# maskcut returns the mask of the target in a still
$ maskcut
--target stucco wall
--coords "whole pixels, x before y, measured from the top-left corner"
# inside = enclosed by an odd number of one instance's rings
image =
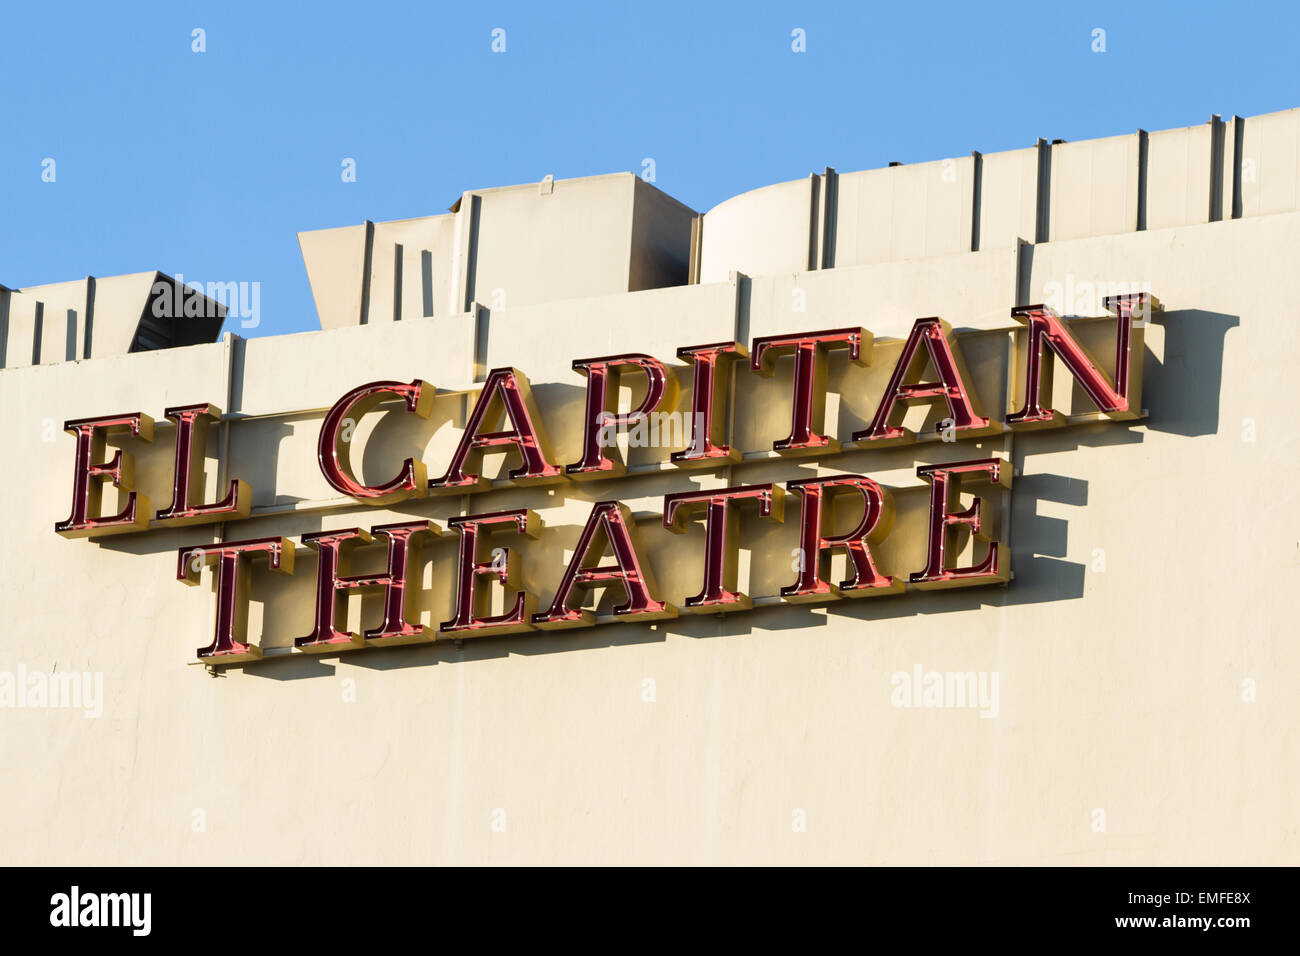
[[[517,308],[3,371],[0,386],[6,471],[0,601],[8,612],[0,670],[103,672],[103,716],[27,708],[1,711],[0,764],[5,770],[0,858],[9,863],[452,862],[1297,863],[1297,758],[1293,608],[1300,557],[1294,504],[1297,329],[1284,308],[1300,246],[1300,214],[1293,213],[1042,244],[1021,258],[1013,248],[726,281]],[[175,581],[176,547],[213,538],[214,529],[160,530],[91,542],[54,535],[71,502],[72,439],[58,430],[65,419],[209,400],[250,419],[232,423],[223,478],[242,476],[255,487],[255,517],[223,529],[229,539],[529,506],[554,530],[528,556],[527,576],[548,600],[592,498],[611,493],[630,503],[663,598],[678,603],[698,588],[701,526],[678,538],[657,525],[662,494],[686,489],[860,470],[900,489],[900,521],[880,558],[895,575],[920,566],[914,464],[1005,450],[1020,470],[1012,493],[1010,586],[704,617],[313,658],[274,659],[212,677],[192,660],[212,632],[212,592]],[[569,368],[575,357],[644,350],[670,361],[677,346],[861,323],[878,336],[875,365],[859,370],[832,356],[826,426],[844,440],[870,416],[906,330],[917,316],[941,314],[955,326],[987,411],[1004,412],[1008,332],[1017,290],[1075,301],[1092,282],[1145,281],[1167,309],[1146,332],[1144,420],[793,461],[758,456],[723,472],[650,471],[610,484],[514,489],[368,509],[338,501],[314,465],[319,410],[363,381],[423,377],[441,390],[429,423],[375,413],[358,428],[363,477],[384,477],[397,455],[421,453],[434,474],[445,464],[478,370],[512,363],[528,374],[558,462],[576,459],[583,380]],[[891,674],[923,669],[998,673],[999,714],[893,707]],[[315,561],[303,549],[292,580],[254,576],[249,631],[272,647],[307,631]],[[788,372],[770,381],[739,371],[734,443],[759,452],[788,429]],[[742,588],[761,596],[788,582],[794,511],[781,526],[742,517]],[[446,618],[452,540],[431,543],[420,569],[422,620]],[[141,488],[162,508],[168,497],[171,437],[162,427],[152,449],[138,444]],[[369,599],[350,612],[368,626],[378,611]],[[633,461],[647,463],[668,450],[633,449]],[[1242,702],[1243,680],[1256,682],[1257,701]],[[207,501],[217,488],[217,464],[209,461]]]

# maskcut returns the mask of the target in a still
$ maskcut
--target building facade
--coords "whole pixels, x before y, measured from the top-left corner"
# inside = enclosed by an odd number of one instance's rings
[[[1288,289],[1300,251],[1300,110],[1191,127],[845,174],[832,171],[742,194],[700,215],[629,173],[468,192],[444,215],[299,234],[322,332],[248,339],[221,330],[224,303],[157,272],[0,292],[0,399],[6,472],[0,597],[10,616],[0,654],[0,763],[8,773],[0,843],[6,863],[465,863],[1296,864],[1300,850],[1292,816],[1300,793],[1293,594],[1300,582],[1299,455],[1290,418],[1300,344]]]

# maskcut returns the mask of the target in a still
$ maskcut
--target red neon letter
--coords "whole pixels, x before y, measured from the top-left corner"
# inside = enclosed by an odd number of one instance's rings
[[[605,452],[616,429],[638,423],[661,405],[672,406],[675,397],[676,380],[659,360],[645,354],[636,353],[600,358],[574,360],[572,368],[588,376],[583,456],[581,460],[566,467],[565,474],[574,478],[619,476],[625,471],[624,464],[612,461]],[[637,408],[627,414],[616,414],[607,410],[608,406],[617,402],[617,395],[622,373],[636,367],[645,373],[647,380],[646,395]]]
[[[111,460],[103,462],[106,435],[122,432],[152,442],[154,430],[154,420],[143,412],[111,416],[67,421],[63,428],[77,439],[75,463],[73,501],[70,517],[55,525],[56,532],[66,537],[77,537],[135,531],[147,528],[149,520],[149,498],[133,490],[135,473],[134,457],[118,448]],[[99,518],[103,479],[110,479],[113,485],[129,492],[126,505],[118,515]]]
[[[1016,426],[1044,427],[1059,424],[1062,418],[1059,412],[1042,406],[1044,392],[1050,395],[1052,382],[1050,365],[1045,367],[1043,349],[1045,344],[1065,366],[1099,410],[1113,419],[1135,419],[1141,414],[1130,405],[1130,388],[1136,401],[1140,393],[1143,332],[1137,332],[1137,363],[1133,363],[1133,321],[1135,310],[1143,317],[1159,305],[1147,292],[1105,298],[1105,306],[1117,313],[1117,329],[1115,362],[1116,378],[1114,388],[1084,347],[1068,333],[1062,321],[1052,309],[1039,305],[1012,309],[1012,317],[1026,325],[1028,335],[1024,408],[1006,416],[1007,423]]]
[[[198,585],[203,563],[215,563],[216,618],[214,640],[209,646],[195,650],[198,657],[216,659],[223,663],[257,659],[263,654],[260,647],[246,642],[248,593],[247,562],[255,556],[265,555],[270,569],[289,575],[294,571],[294,545],[285,537],[264,538],[179,548],[177,578],[190,586]]]
[[[352,434],[362,416],[375,406],[396,396],[404,400],[407,410],[423,418],[429,417],[435,389],[417,378],[408,384],[394,381],[379,381],[360,386],[339,399],[323,420],[318,442],[318,460],[322,473],[332,488],[346,495],[375,505],[425,494],[426,471],[424,463],[411,458],[406,459],[397,477],[379,486],[363,485],[352,476],[350,458]]]
[[[716,371],[719,365],[730,366],[734,360],[748,357],[748,351],[741,343],[733,342],[678,348],[677,358],[693,360],[694,369],[691,414],[690,446],[685,450],[671,453],[670,460],[680,466],[716,463],[718,459],[736,461],[740,459],[740,452],[724,444],[715,444],[713,440],[714,422],[724,416],[728,403],[728,390],[717,382]]]
[[[542,628],[565,628],[592,625],[595,614],[585,609],[571,609],[568,605],[573,591],[617,583],[623,587],[627,599],[612,610],[617,617],[642,621],[676,617],[676,610],[673,605],[655,600],[649,573],[640,564],[630,533],[630,511],[620,502],[607,500],[595,503],[551,606],[546,612],[533,615],[531,623]],[[587,565],[588,559],[605,554],[606,547],[613,552],[614,565]],[[604,540],[598,550],[594,546],[598,532],[603,532]]]
[[[367,645],[380,646],[433,640],[432,628],[408,623],[405,615],[406,589],[411,562],[412,536],[423,532],[440,533],[433,521],[420,521],[374,526],[370,534],[359,528],[304,534],[301,540],[318,552],[317,589],[313,632],[294,641],[295,647],[308,652],[329,652],[349,650]],[[365,631],[363,635],[338,630],[335,622],[346,615],[347,591],[366,588],[384,588],[384,618],[379,627]],[[345,575],[348,556],[345,546],[371,543],[373,534],[388,538],[388,569],[386,573],[363,575]]]
[[[536,512],[526,509],[449,518],[448,527],[460,529],[460,547],[456,580],[455,609],[452,619],[442,623],[441,630],[462,637],[505,634],[532,629],[530,619],[535,609],[535,598],[524,590],[508,548],[495,548],[487,558],[479,554],[486,542],[480,540],[486,526],[508,524],[516,531],[532,538],[538,537],[542,524]],[[513,607],[501,615],[487,616],[490,595],[486,589],[478,590],[475,585],[480,575],[495,577],[503,587],[517,591]]]
[[[917,475],[931,484],[928,532],[928,557],[925,569],[911,574],[908,581],[919,588],[938,588],[982,583],[1005,582],[1009,575],[1008,561],[1002,560],[999,542],[982,532],[981,517],[982,498],[976,497],[970,509],[959,511],[952,510],[959,502],[961,478],[965,475],[987,474],[989,483],[1005,488],[1011,488],[1011,464],[998,458],[917,467]],[[955,541],[955,528],[961,525],[968,526],[972,535],[988,542],[988,552],[984,560],[977,565],[960,568],[947,568],[947,557]]]
[[[460,442],[446,473],[441,477],[429,482],[429,489],[442,493],[466,493],[484,489],[489,482],[478,474],[465,472],[466,461],[471,451],[514,447],[523,463],[507,474],[512,481],[544,481],[562,477],[563,470],[549,462],[542,430],[534,421],[529,409],[532,403],[530,386],[526,377],[515,369],[506,367],[491,370],[467,422]],[[494,400],[511,426],[511,430],[480,433]]]
[[[878,572],[869,548],[881,540],[891,531],[894,515],[892,503],[877,481],[858,475],[840,475],[835,477],[805,479],[787,482],[787,487],[802,494],[798,575],[795,584],[781,589],[781,596],[788,602],[808,602],[847,597],[871,596],[902,592],[903,582]],[[841,489],[858,491],[863,500],[863,515],[854,529],[841,535],[823,535],[824,506],[832,501],[832,496]],[[848,578],[837,587],[823,580],[830,572],[830,548],[844,547],[848,557]]]
[[[703,588],[699,594],[686,599],[682,610],[697,612],[744,610],[752,607],[752,599],[737,590],[738,519],[736,510],[729,507],[731,501],[756,500],[760,517],[779,522],[783,519],[784,490],[779,486],[769,483],[749,486],[740,486],[668,495],[664,500],[663,525],[678,535],[686,530],[684,516],[698,505],[705,507],[705,544]]]
[[[795,359],[791,434],[785,438],[774,443],[772,448],[781,453],[807,454],[812,451],[823,450],[833,453],[839,450],[839,442],[820,433],[824,425],[826,377],[826,351],[831,348],[848,346],[851,360],[858,364],[869,364],[873,340],[871,333],[858,327],[819,332],[769,336],[754,339],[750,368],[768,378],[775,372],[775,362],[768,366],[763,360],[768,355],[792,349]]]
[[[854,433],[853,440],[883,443],[914,438],[901,426],[902,408],[894,415],[898,403],[922,399],[943,398],[947,404],[953,430],[988,429],[989,419],[978,414],[973,396],[966,387],[963,365],[951,342],[951,326],[937,316],[917,319],[905,343],[874,419],[867,429]],[[928,362],[919,350],[922,343],[940,381],[934,382],[919,382]]]
[[[176,434],[172,501],[168,508],[158,511],[155,516],[158,521],[176,525],[196,524],[208,521],[249,517],[251,505],[251,490],[247,483],[238,479],[231,480],[227,496],[217,503],[190,505],[190,493],[193,477],[202,479],[208,426],[222,417],[221,409],[209,403],[167,408],[164,415],[176,423]]]

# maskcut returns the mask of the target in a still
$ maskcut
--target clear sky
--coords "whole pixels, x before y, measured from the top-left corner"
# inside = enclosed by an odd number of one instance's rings
[[[466,189],[641,169],[652,157],[657,186],[701,212],[742,191],[835,167],[841,172],[1028,146],[1040,137],[1072,140],[1197,124],[1214,113],[1248,115],[1300,106],[1300,8],[1295,3],[979,2],[807,3],[620,2],[600,3],[355,2],[66,3],[7,0],[0,8],[0,216],[0,282],[11,287],[156,269],[197,281],[261,282],[261,326],[240,334],[274,334],[318,327],[295,233],[301,230],[442,213]],[[343,159],[356,160],[356,182],[341,181]],[[505,30],[505,53],[491,50],[496,27]],[[804,30],[806,52],[792,51],[795,29]],[[54,160],[54,182],[42,181],[46,158]],[[1104,30],[1105,53],[1093,51],[1096,29]],[[207,52],[192,50],[201,27]]]

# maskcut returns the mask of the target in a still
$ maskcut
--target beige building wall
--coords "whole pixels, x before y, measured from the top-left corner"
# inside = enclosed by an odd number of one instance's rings
[[[838,196],[834,263],[836,267],[958,253],[971,250],[971,197],[974,158],[962,158],[854,173],[837,176]]]
[[[871,197],[868,175],[839,176],[839,237],[857,235],[854,260],[808,271],[813,179],[743,195],[704,216],[700,282],[634,291],[620,251],[602,260],[596,236],[637,234],[635,184],[616,213],[592,211],[572,241],[585,251],[544,286],[528,232],[479,256],[483,276],[507,276],[509,307],[452,311],[359,324],[360,294],[321,264],[356,264],[357,227],[302,241],[325,331],[127,354],[0,371],[5,481],[0,600],[10,613],[0,672],[102,673],[102,716],[52,709],[1,709],[0,762],[7,774],[0,843],[8,863],[507,863],[1296,864],[1300,845],[1290,821],[1300,793],[1293,594],[1300,569],[1294,488],[1300,475],[1292,424],[1300,334],[1279,308],[1300,250],[1300,210],[1251,205],[1285,193],[1277,166],[1294,168],[1295,116],[1244,120],[1244,155],[1259,163],[1240,218],[1199,220],[1188,181],[1202,177],[1196,135],[1151,136],[1147,195],[1147,230],[1130,229],[1129,136],[1053,155],[1053,242],[1024,235],[1026,175],[1039,169],[1036,149],[985,157],[979,252],[951,246],[959,205],[924,238],[868,254],[869,214],[850,230],[844,209],[875,209],[898,230],[901,205]],[[896,489],[898,523],[877,553],[886,571],[904,577],[924,562],[925,491],[916,464],[1004,454],[1018,471],[1006,511],[989,515],[1007,533],[1014,579],[1006,586],[804,606],[772,604],[743,613],[581,629],[318,657],[288,654],[210,674],[194,656],[212,637],[213,593],[176,582],[176,548],[188,544],[533,507],[548,529],[524,551],[527,584],[548,602],[593,499],[614,496],[628,504],[661,597],[679,605],[699,588],[702,526],[674,536],[658,523],[665,493],[857,471]],[[789,429],[789,359],[771,380],[738,370],[731,437],[748,455],[730,468],[685,472],[662,464],[672,448],[623,448],[634,473],[621,480],[522,488],[498,481],[489,492],[370,508],[336,497],[314,459],[323,408],[365,381],[422,378],[439,388],[430,419],[379,411],[359,422],[352,452],[362,479],[381,480],[412,453],[442,471],[486,369],[514,364],[527,375],[557,463],[578,459],[584,385],[573,359],[642,350],[673,364],[689,402],[689,370],[674,359],[677,346],[861,324],[877,336],[871,366],[830,357],[825,427],[847,445],[841,455],[787,461],[767,451]],[[1008,407],[1015,305],[1057,299],[1108,370],[1111,328],[1096,298],[1109,283],[1147,284],[1165,307],[1145,330],[1143,419],[883,449],[855,449],[848,439],[869,420],[913,320],[939,314],[953,325],[985,411],[1000,419]],[[66,541],[52,531],[71,504],[72,439],[59,430],[66,419],[204,401],[228,411],[210,439],[205,501],[234,476],[254,486],[253,516],[228,525]],[[300,545],[293,577],[254,573],[248,631],[273,655],[309,629],[315,557]],[[790,582],[798,499],[791,495],[785,524],[760,523],[741,510],[741,589],[760,599]],[[927,671],[997,674],[997,712],[896,707],[894,674]],[[449,616],[452,535],[428,545],[419,566],[418,620],[434,625]],[[160,508],[169,500],[172,432],[161,425],[153,445],[134,441],[140,489]],[[380,243],[439,246],[443,225],[374,224],[370,309],[382,314]],[[941,166],[899,178],[912,201],[942,187]],[[1056,407],[1084,414],[1088,403],[1058,371]],[[376,624],[380,608],[371,597],[349,604],[353,627]],[[547,230],[537,184],[516,189]],[[1070,204],[1085,194],[1110,205],[1088,216]],[[912,411],[909,426],[938,420],[941,406]],[[597,596],[603,613],[620,595]]]
[[[1050,239],[1054,241],[1135,231],[1138,220],[1139,134],[1055,145],[1052,151],[1052,167],[1050,184],[1051,210]]]
[[[0,286],[0,370],[81,360],[211,341],[219,335],[227,307],[218,299],[209,299],[201,289],[180,286],[179,280],[154,271],[120,276],[84,279],[19,289]],[[190,314],[185,314],[188,299]]]
[[[1212,130],[1209,124],[1193,127],[1155,132],[1149,136],[1149,154],[1150,174],[1147,181],[1146,225],[1150,230],[1208,222],[1209,208],[1207,188],[1212,160]]]
[[[1290,110],[1251,118],[1243,124],[1241,168],[1241,189],[1243,213],[1247,215],[1264,215],[1298,210],[1300,201],[1300,110]]]
[[[693,211],[630,173],[625,173],[465,192],[445,215],[302,232],[298,237],[324,329],[462,314],[476,303],[499,311],[518,306],[684,284],[688,278]]]

